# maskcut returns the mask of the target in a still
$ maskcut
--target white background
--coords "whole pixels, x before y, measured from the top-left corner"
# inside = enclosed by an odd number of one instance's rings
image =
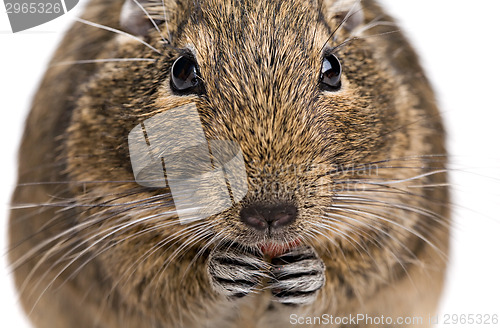
[[[448,281],[442,302],[441,314],[500,314],[500,235],[499,205],[500,201],[500,148],[498,144],[500,133],[500,54],[498,50],[500,1],[490,0],[463,1],[458,0],[383,0],[390,13],[396,17],[420,54],[426,70],[436,89],[448,130],[453,176],[455,224],[452,241],[453,245]],[[30,327],[20,311],[5,261],[5,246],[8,202],[14,183],[16,172],[15,158],[20,136],[31,98],[57,42],[75,14],[82,6],[81,2],[77,8],[65,16],[36,28],[16,34],[11,34],[4,8],[0,5],[0,114],[2,124],[0,130],[1,153],[0,208],[1,263],[0,268],[0,327]],[[468,325],[440,325],[440,327],[482,327],[478,324]]]

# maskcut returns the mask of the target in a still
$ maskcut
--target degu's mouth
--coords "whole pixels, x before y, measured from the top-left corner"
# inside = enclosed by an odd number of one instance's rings
[[[260,243],[257,245],[263,254],[272,258],[279,256],[294,248],[299,246],[301,243],[300,239],[296,239],[292,241],[287,243],[269,242],[264,243]]]

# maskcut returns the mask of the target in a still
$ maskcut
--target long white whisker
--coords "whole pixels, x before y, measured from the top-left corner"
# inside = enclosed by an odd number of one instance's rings
[[[167,31],[168,39],[171,40],[171,37],[168,24],[168,19],[166,7],[165,0],[162,0],[162,4],[164,17],[165,25]]]
[[[401,203],[393,203],[384,201],[379,199],[375,199],[367,197],[361,197],[353,195],[345,195],[336,197],[337,199],[342,200],[348,200],[354,202],[354,203],[359,202],[363,204],[374,205],[383,205],[389,208],[396,208],[412,212],[425,216],[442,225],[447,228],[448,227],[448,223],[446,218],[431,211],[426,209],[416,207]],[[335,204],[335,206],[341,207],[343,204]]]
[[[140,42],[152,50],[159,54],[161,54],[161,52],[160,51],[143,40],[129,33],[110,27],[106,26],[96,23],[88,21],[84,19],[78,18],[73,18],[77,21],[84,24],[95,27],[99,28],[116,33],[122,35],[126,36]]]
[[[340,218],[346,220],[350,220],[367,227],[370,229],[374,229],[379,232],[390,238],[397,243],[409,254],[416,259],[417,259],[414,253],[400,240],[389,233],[378,227],[374,225],[371,225],[367,222],[362,221],[346,215],[342,215],[337,213],[326,213],[327,218],[332,216],[336,218]],[[377,241],[375,241],[380,249],[383,246]],[[360,219],[365,219],[363,220],[368,221],[363,216],[359,215]],[[364,212],[360,211],[360,214],[364,214]]]
[[[160,215],[165,215],[162,213],[148,216],[140,219],[135,220],[131,222],[127,222],[119,228],[113,230],[100,238],[96,241],[92,243],[82,251],[81,250],[80,254],[66,264],[52,280],[47,285],[36,300],[30,312],[31,313],[36,305],[40,300],[45,293],[54,283],[59,276],[65,271],[83,255],[99,243],[105,239],[115,234],[119,231],[131,226],[139,223],[144,222]]]
[[[165,44],[169,44],[169,43],[164,37],[161,31],[156,23],[149,13],[142,5],[138,0],[133,0],[136,5],[144,12],[150,21],[158,32],[160,36],[165,43]],[[164,22],[167,24],[167,21]]]
[[[136,62],[140,61],[155,62],[156,60],[157,59],[145,58],[108,58],[104,59],[83,60],[69,61],[65,61],[54,63],[48,67],[62,66],[80,64],[100,63],[117,62]]]
[[[437,246],[424,236],[418,232],[413,229],[407,227],[395,221],[373,213],[368,212],[364,212],[364,213],[380,220],[394,225],[416,236],[428,244],[432,248],[441,256],[446,260],[447,259],[447,255],[441,250]],[[346,211],[352,211],[354,210],[344,209]]]

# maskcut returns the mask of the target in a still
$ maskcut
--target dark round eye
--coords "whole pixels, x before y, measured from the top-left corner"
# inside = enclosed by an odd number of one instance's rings
[[[195,60],[186,56],[180,56],[173,64],[171,70],[171,85],[174,90],[175,91],[182,94],[195,93],[199,93],[201,81],[200,82],[197,66]]]
[[[341,63],[335,55],[332,54],[325,56],[323,60],[320,78],[320,88],[325,91],[338,91],[341,86],[341,78],[342,70]]]

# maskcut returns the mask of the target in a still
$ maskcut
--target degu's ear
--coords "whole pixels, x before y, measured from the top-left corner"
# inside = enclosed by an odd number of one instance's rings
[[[150,29],[154,27],[152,20],[158,25],[165,21],[165,17],[162,0],[125,0],[121,11],[120,20],[120,24],[123,30],[137,36],[145,36]]]
[[[327,0],[326,3],[329,13],[340,23],[345,20],[345,21],[341,27],[351,31],[362,24],[363,24],[364,20],[364,13],[362,5],[360,0]]]

